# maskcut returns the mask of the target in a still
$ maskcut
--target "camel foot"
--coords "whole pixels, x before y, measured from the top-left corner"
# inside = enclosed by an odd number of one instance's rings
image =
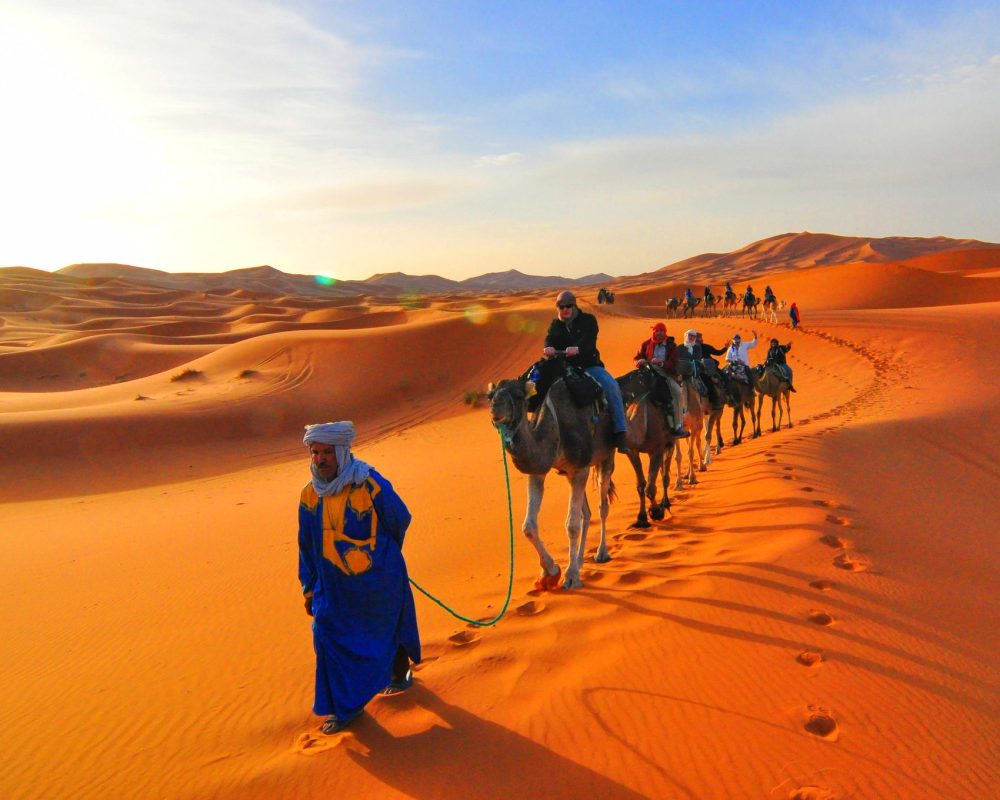
[[[708,467],[708,464],[712,462],[706,460],[706,462],[701,465],[699,469],[700,472],[706,472]]]
[[[659,521],[663,519],[665,515],[665,513],[663,505],[655,504],[650,507],[649,512],[649,516],[654,520]]]
[[[541,575],[535,580],[534,587],[537,590],[544,591],[553,590],[559,587],[561,574],[561,567],[555,564],[556,570],[556,574],[550,575],[544,568]]]
[[[688,481],[689,485],[697,485],[699,482],[695,474],[692,473]]]
[[[607,550],[603,548],[599,548],[595,554],[594,559],[595,563],[607,563],[612,560],[610,555]]]
[[[633,523],[628,527],[631,529],[647,529],[651,527],[651,525],[648,520],[640,517]],[[652,508],[649,513],[652,517]],[[656,519],[655,515],[653,518]]]
[[[788,428],[792,428],[793,426],[792,422],[790,421],[787,426]]]
[[[562,585],[564,589],[569,590],[583,587],[583,583],[579,576],[580,575],[573,576],[568,573]]]

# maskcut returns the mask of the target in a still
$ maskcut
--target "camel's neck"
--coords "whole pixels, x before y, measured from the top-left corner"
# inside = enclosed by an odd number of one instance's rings
[[[559,442],[557,426],[549,408],[543,404],[535,424],[531,424],[525,414],[505,444],[517,469],[525,474],[542,474],[550,470],[555,460]]]

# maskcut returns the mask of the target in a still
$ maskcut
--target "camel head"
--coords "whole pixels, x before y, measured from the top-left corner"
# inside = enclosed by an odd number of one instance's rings
[[[488,394],[492,422],[496,425],[503,425],[508,428],[515,428],[525,416],[527,405],[527,392],[525,386],[520,380],[502,380],[497,386],[492,386]]]
[[[631,402],[640,396],[646,394],[652,390],[654,383],[655,377],[651,369],[647,367],[642,367],[616,379],[619,385],[623,400],[627,403]]]

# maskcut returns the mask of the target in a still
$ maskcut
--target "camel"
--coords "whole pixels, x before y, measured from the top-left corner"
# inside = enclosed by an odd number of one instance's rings
[[[642,367],[616,379],[620,386],[627,410],[628,423],[627,440],[630,449],[628,456],[636,475],[640,507],[636,521],[629,527],[636,528],[651,528],[646,511],[646,498],[649,502],[649,517],[655,520],[661,520],[670,506],[668,494],[669,474],[669,462],[675,441],[663,410],[652,402],[651,395],[656,377],[650,368]],[[662,475],[663,491],[663,502],[657,502],[657,477]],[[639,453],[648,454],[648,476],[644,475]]]
[[[749,310],[749,315],[752,319],[757,317],[757,307],[760,303],[760,299],[753,294],[749,293],[743,297],[742,316],[746,316]]]
[[[788,428],[793,427],[790,405],[790,384],[780,372],[775,364],[769,364],[760,366],[752,370],[758,398],[756,417],[756,435],[761,435],[760,425],[762,408],[765,396],[770,397],[772,402],[771,410],[772,424],[772,433],[780,430],[783,414],[781,401],[783,397],[788,415]],[[777,422],[776,419],[776,406],[777,408]]]
[[[615,297],[613,292],[610,291],[605,288],[600,288],[597,297],[597,304],[614,304]]]
[[[761,306],[764,319],[773,323],[777,324],[777,315],[776,311],[778,306],[777,300],[772,296],[765,299]]]
[[[706,317],[718,315],[718,299],[715,295],[710,293],[704,297],[704,306],[703,315]]]
[[[499,430],[516,469],[529,476],[527,509],[522,531],[537,551],[542,571],[535,584],[537,590],[558,588],[561,569],[546,549],[539,536],[538,513],[543,499],[545,478],[551,469],[565,475],[571,487],[566,526],[569,543],[569,562],[562,585],[567,589],[582,587],[581,573],[591,512],[585,492],[591,465],[600,468],[600,542],[594,559],[600,563],[610,560],[606,542],[606,522],[610,500],[614,494],[612,480],[615,452],[611,419],[605,408],[593,424],[594,407],[576,408],[564,380],[560,378],[552,384],[533,422],[528,419],[528,383],[522,379],[504,380],[489,390],[490,411],[493,423]]]
[[[675,317],[678,309],[681,304],[681,300],[676,297],[669,297],[665,303],[668,317]]]
[[[702,299],[698,297],[692,297],[691,299],[684,302],[682,309],[684,318],[694,317],[696,308],[700,304]]]
[[[721,420],[725,406],[726,389],[724,378],[717,370],[714,374],[715,381],[714,385],[719,395],[719,401],[717,405],[712,405],[706,397],[703,403],[703,416],[708,420],[705,424],[705,465],[712,464],[712,434],[714,429],[716,436],[715,456],[719,454],[723,448],[723,440],[721,432]],[[713,380],[713,375],[705,374],[703,378],[707,384]]]
[[[726,405],[730,406],[733,410],[732,426],[733,430],[733,446],[738,445],[742,442],[746,421],[745,411],[749,409],[752,425],[751,429],[754,437],[758,435],[756,426],[755,399],[755,388],[736,377],[727,369],[721,372],[725,389]]]
[[[732,290],[726,292],[724,299],[723,309],[726,316],[735,315],[738,302],[738,295]]]
[[[681,387],[687,407],[682,419],[682,423],[690,433],[687,443],[688,459],[687,482],[692,485],[699,483],[695,474],[695,454],[697,450],[698,471],[706,470],[704,449],[702,434],[704,422],[703,411],[703,399],[691,378],[684,378]],[[682,467],[683,453],[683,447],[677,446],[675,450],[677,473],[675,488],[679,490],[683,488],[684,479]]]

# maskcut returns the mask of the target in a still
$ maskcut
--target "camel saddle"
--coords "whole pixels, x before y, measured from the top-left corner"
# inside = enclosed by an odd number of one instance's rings
[[[557,380],[563,380],[575,405],[580,408],[596,403],[603,395],[603,391],[599,383],[588,373],[560,359],[543,359],[535,363],[522,375],[522,379],[533,385],[535,392],[528,400],[528,411],[533,413],[539,409],[548,391]]]

